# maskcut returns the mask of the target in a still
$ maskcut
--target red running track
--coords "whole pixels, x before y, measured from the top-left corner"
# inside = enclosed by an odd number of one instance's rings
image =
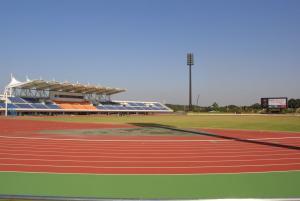
[[[218,135],[214,137],[205,135],[185,136],[94,136],[68,135],[40,134],[39,131],[45,130],[118,128],[133,127],[129,125],[72,123],[36,121],[0,118],[0,171],[35,172],[60,173],[99,174],[193,174],[226,173],[261,172],[300,170],[300,151],[296,148],[300,146],[300,133],[282,132],[265,132],[209,129],[201,130]],[[290,145],[292,148],[273,146],[273,144]],[[251,139],[251,143],[234,139]],[[218,136],[223,136],[233,138],[229,140]],[[268,142],[269,144],[263,144],[259,142]]]

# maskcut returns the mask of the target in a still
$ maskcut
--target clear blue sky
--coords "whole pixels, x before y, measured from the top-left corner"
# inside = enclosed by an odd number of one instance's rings
[[[86,83],[99,84],[106,86],[125,88],[129,91],[114,97],[120,100],[155,100],[170,103],[188,104],[188,69],[186,65],[186,52],[193,52],[195,56],[195,65],[193,69],[193,95],[195,103],[199,94],[199,105],[210,105],[215,101],[221,105],[232,104],[240,105],[256,103],[263,96],[283,96],[300,98],[300,1],[282,0],[248,0],[225,1],[210,0],[206,1],[196,0],[136,0],[78,1],[55,0],[47,1],[0,0],[0,85],[1,89],[7,84],[11,72],[20,80],[25,80],[26,75],[33,79],[42,77],[43,79]]]

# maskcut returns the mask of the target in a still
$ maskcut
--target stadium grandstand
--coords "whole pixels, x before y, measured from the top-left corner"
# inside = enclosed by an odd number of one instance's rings
[[[113,101],[110,96],[127,91],[124,89],[114,88],[95,85],[87,85],[76,83],[40,80],[30,80],[27,78],[25,82],[21,82],[12,76],[11,75],[11,80],[4,90],[4,94],[0,96],[0,115],[61,115],[72,114],[76,115],[103,114],[144,114],[163,113],[174,112],[164,104],[157,102],[133,101]]]

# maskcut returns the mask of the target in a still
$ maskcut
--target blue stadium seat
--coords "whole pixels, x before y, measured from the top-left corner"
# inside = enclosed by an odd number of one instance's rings
[[[45,106],[50,109],[61,109],[58,105],[52,104],[46,104]]]
[[[48,109],[48,107],[41,103],[33,103],[30,105],[34,108],[39,109]]]
[[[106,108],[102,105],[96,106],[96,108],[100,110],[105,110]]]
[[[13,104],[19,108],[25,108],[23,109],[33,108],[30,104]]]
[[[126,106],[123,108],[126,110],[131,110],[131,108]]]
[[[162,110],[164,108],[158,107],[151,107],[151,109],[155,111]]]
[[[125,110],[125,107],[124,106],[123,106],[116,107],[120,110]]]
[[[23,99],[19,97],[8,97],[9,100],[13,103],[26,103],[28,102]]]
[[[99,110],[106,111],[130,111],[134,112],[143,111],[154,111],[152,112],[159,111],[167,111],[168,109],[163,105],[158,103],[154,103],[149,105],[144,103],[138,102],[129,102],[124,104],[124,105],[120,103],[121,104],[116,104],[113,102],[108,102],[97,106],[95,107]]]
[[[137,106],[146,107],[146,104],[142,103],[135,103]]]
[[[22,99],[29,103],[40,103],[38,98],[24,98]]]
[[[158,103],[154,103],[153,105],[157,107],[164,107],[162,105]]]
[[[131,106],[139,106],[137,105],[136,104],[136,103],[129,102],[128,105]]]
[[[105,108],[107,108],[109,110],[117,110],[114,108],[117,108],[111,105],[106,105]]]
[[[14,109],[19,108],[14,104],[8,103],[7,105],[8,109]]]

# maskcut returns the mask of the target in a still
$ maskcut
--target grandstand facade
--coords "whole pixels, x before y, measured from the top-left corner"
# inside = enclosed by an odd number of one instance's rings
[[[25,82],[20,82],[12,76],[9,84],[5,87],[4,94],[0,96],[0,115],[61,115],[72,114],[76,115],[101,114],[143,114],[164,113],[173,112],[172,110],[163,104],[158,102],[134,101],[112,101],[111,96],[125,91],[125,89],[106,87],[95,85],[85,85],[77,83],[37,80],[31,80],[27,79]]]

